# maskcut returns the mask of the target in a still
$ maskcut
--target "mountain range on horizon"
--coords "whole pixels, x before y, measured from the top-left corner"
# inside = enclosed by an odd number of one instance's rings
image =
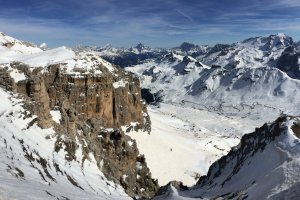
[[[128,47],[115,47],[111,44],[108,43],[102,46],[96,45],[91,46],[78,44],[77,46],[71,47],[75,49],[82,47],[83,49],[84,47],[89,48],[100,51],[107,49],[111,49],[113,48],[126,50],[126,49],[130,50],[131,49],[154,49],[152,50],[159,49],[180,49],[187,52],[193,49],[195,49],[203,47],[209,47],[211,48],[215,46],[222,45],[232,45],[241,42],[251,41],[250,40],[258,38],[278,37],[282,37],[293,38],[284,33],[273,33],[275,34],[271,34],[262,36],[250,37],[240,41],[238,41],[231,43],[223,42],[225,43],[217,43],[213,45],[203,44],[199,44],[195,42],[187,41],[182,41],[178,46],[168,47],[162,47],[164,46],[158,47],[153,47],[142,41],[134,45],[132,45]]]

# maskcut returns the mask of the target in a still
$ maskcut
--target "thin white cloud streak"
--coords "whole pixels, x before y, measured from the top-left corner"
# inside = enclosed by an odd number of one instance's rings
[[[275,7],[275,6],[279,8],[282,7],[289,7],[287,8],[296,7],[300,7],[300,1],[298,0],[278,0],[274,2],[273,6]]]
[[[97,41],[105,43],[114,41],[115,40],[132,40],[132,38],[140,36],[145,37],[158,38],[162,37],[161,35],[177,36],[182,35],[191,35],[193,36],[209,34],[226,34],[233,35],[239,33],[238,28],[245,32],[260,32],[264,31],[275,32],[273,31],[279,32],[300,31],[300,26],[297,20],[294,22],[290,22],[283,20],[252,20],[242,19],[233,21],[229,24],[216,24],[212,25],[208,24],[204,24],[201,26],[193,26],[180,29],[176,27],[170,30],[166,29],[167,30],[156,28],[160,26],[166,26],[166,22],[158,18],[145,20],[139,19],[131,20],[121,26],[116,26],[106,29],[100,25],[91,30],[87,30],[83,28],[75,27],[71,27],[58,21],[52,20],[30,19],[23,20],[17,19],[4,19],[0,21],[0,30],[9,34],[16,35],[22,35],[26,38],[41,38],[41,40],[48,41],[56,40],[77,43],[92,43],[93,41]],[[245,24],[249,25],[245,28]]]
[[[238,29],[239,26],[245,30],[260,31],[258,30],[269,31],[276,31],[280,30],[284,32],[287,31],[293,30],[297,30],[300,25],[300,20],[294,19],[296,20],[284,19],[235,19],[237,20],[232,20],[228,27],[232,27],[234,29]]]
[[[260,34],[263,32],[283,32],[287,33],[295,31],[300,31],[299,19],[295,18],[291,19],[259,19],[261,16],[261,11],[253,12],[249,11],[237,10],[233,13],[222,13],[213,19],[213,24],[206,22],[202,22],[186,23],[187,20],[193,22],[193,18],[181,11],[173,9],[171,13],[160,13],[160,15],[151,14],[147,14],[136,17],[135,12],[139,12],[138,6],[128,9],[116,14],[116,5],[111,1],[105,1],[107,2],[96,6],[107,6],[107,9],[99,15],[95,15],[85,19],[81,19],[75,26],[63,22],[59,20],[53,20],[21,17],[16,14],[21,10],[16,9],[1,13],[0,31],[7,32],[7,34],[20,35],[33,41],[37,39],[45,41],[58,41],[59,45],[80,43],[89,44],[100,44],[113,43],[121,46],[131,44],[138,40],[147,41],[156,39],[162,41],[171,38],[184,41],[187,38],[195,38],[210,34],[217,35],[223,34],[227,36],[231,36],[253,34]],[[186,20],[176,21],[173,16],[176,12]],[[287,5],[296,5],[297,1],[288,1]],[[5,15],[11,17],[5,19]],[[51,9],[56,9],[54,5]],[[46,5],[44,3],[41,8]]]
[[[229,20],[238,18],[238,19],[242,18],[251,17],[261,17],[262,15],[262,14],[258,12],[236,11],[237,12],[227,13],[223,13],[216,17],[216,21],[227,21]]]
[[[185,31],[167,31],[167,35],[173,36],[180,35],[184,35],[189,33]]]
[[[33,9],[36,9],[40,11],[47,12],[48,12],[59,9],[61,7],[58,4],[52,1],[48,1],[49,0],[45,1],[33,1]]]
[[[175,11],[180,14],[180,15],[184,17],[188,20],[193,23],[195,22],[193,18],[181,11],[177,9]]]

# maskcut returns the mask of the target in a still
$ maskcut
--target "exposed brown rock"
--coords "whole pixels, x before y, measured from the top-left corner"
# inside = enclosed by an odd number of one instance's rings
[[[9,73],[8,73],[6,68],[0,68],[0,87],[1,87],[9,91],[15,91],[16,87],[16,85],[13,79],[13,78],[10,77]]]
[[[295,123],[291,128],[295,135],[299,138],[300,138],[300,123],[298,122],[299,123]]]
[[[50,128],[52,125],[52,118],[50,114],[49,99],[49,97],[42,77],[34,76],[26,83],[27,95],[32,98],[33,101],[35,102],[33,107],[33,112],[37,114],[38,116],[38,125],[43,128]]]
[[[6,43],[2,45],[8,48],[11,48],[14,44],[10,42]]]
[[[121,126],[129,125],[133,122],[138,122],[138,126],[133,128],[138,128],[150,131],[150,120],[144,103],[141,99],[139,80],[123,71],[116,68],[114,73],[109,72],[107,68],[100,65],[98,66],[103,73],[96,75],[92,73],[86,73],[82,68],[71,74],[64,71],[64,64],[60,64],[48,66],[46,70],[43,68],[37,68],[32,71],[25,65],[21,63],[12,63],[11,67],[17,69],[25,74],[27,79],[17,83],[10,77],[8,72],[4,68],[0,74],[0,84],[8,90],[17,91],[27,99],[24,106],[34,114],[38,116],[34,122],[37,121],[38,125],[43,128],[48,128],[54,126],[57,134],[57,139],[54,150],[57,152],[62,151],[66,151],[66,161],[77,160],[76,154],[77,148],[82,148],[83,155],[82,164],[85,159],[90,159],[91,153],[95,158],[99,168],[105,175],[110,180],[123,186],[128,195],[134,197],[152,197],[158,189],[158,185],[157,180],[152,179],[144,157],[140,155],[135,142],[121,131]],[[59,110],[61,114],[61,119],[59,124],[54,122],[50,113],[51,110]],[[125,82],[125,87],[114,87],[114,83],[122,80]]]
[[[61,69],[61,65],[53,65],[49,67],[49,72],[45,73],[43,78],[50,98],[50,107],[53,108],[56,106],[66,109],[73,108],[77,111],[79,120],[86,120],[92,118],[97,118],[102,119],[103,127],[109,127],[120,128],[120,126],[128,124],[131,122],[138,122],[143,125],[144,119],[142,113],[143,107],[141,99],[138,79],[128,75],[121,71],[117,72],[117,77],[113,76],[110,72],[103,75],[84,74],[76,77],[75,75],[67,74],[63,74],[60,69]],[[113,83],[122,79],[126,80],[129,83],[124,87],[114,88]]]
[[[103,129],[99,131],[97,127],[97,120],[92,120],[81,128],[83,135],[77,138],[87,144],[83,151],[86,153],[86,158],[88,158],[88,153],[93,152],[96,160],[98,161],[99,167],[106,176],[109,179],[123,186],[127,194],[131,196],[146,197],[153,197],[158,188],[157,180],[152,180],[150,172],[146,164],[145,158],[141,155],[140,156],[135,142],[128,136],[119,130],[109,131]],[[98,130],[98,133],[93,132]]]

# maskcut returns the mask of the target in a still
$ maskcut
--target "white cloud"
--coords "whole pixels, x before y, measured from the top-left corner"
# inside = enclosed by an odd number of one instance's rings
[[[194,23],[195,22],[194,19],[185,13],[177,9],[175,11],[187,19],[191,22]]]
[[[300,7],[300,1],[298,0],[278,0],[274,2],[274,5],[280,7],[280,6],[289,7]]]

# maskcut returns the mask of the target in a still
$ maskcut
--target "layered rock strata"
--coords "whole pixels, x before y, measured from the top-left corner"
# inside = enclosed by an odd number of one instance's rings
[[[135,197],[150,197],[154,195],[158,188],[157,180],[152,179],[144,157],[140,155],[135,143],[130,137],[125,135],[122,131],[122,127],[129,129],[134,127],[142,130],[150,131],[150,122],[145,105],[141,98],[139,80],[131,75],[115,67],[108,67],[99,63],[94,66],[98,73],[94,73],[83,68],[73,69],[72,72],[68,72],[68,63],[51,64],[45,67],[32,67],[19,62],[13,62],[0,67],[0,86],[6,89],[20,94],[25,100],[24,106],[31,114],[38,116],[28,126],[32,125],[36,122],[41,128],[49,128],[54,127],[57,134],[57,141],[53,151],[66,151],[66,161],[76,160],[76,152],[80,147],[83,155],[82,164],[85,159],[89,159],[89,154],[92,153],[96,159],[98,167],[105,175],[109,179],[121,185],[130,196]],[[12,70],[16,71],[27,78],[16,82],[11,74]],[[86,55],[89,59],[93,59],[97,61],[97,57],[93,55]],[[59,120],[57,121],[51,112],[57,113]]]

